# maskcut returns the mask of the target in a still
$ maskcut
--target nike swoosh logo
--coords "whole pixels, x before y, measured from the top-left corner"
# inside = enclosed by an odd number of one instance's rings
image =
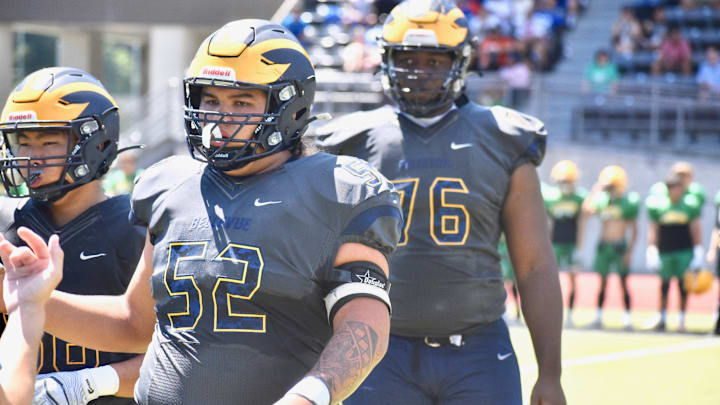
[[[85,379],[85,383],[87,384],[87,393],[89,394],[93,394],[95,391],[92,387],[89,380],[87,379]]]
[[[473,146],[472,143],[455,144],[457,143],[452,142],[450,146],[452,150],[457,150],[471,147]]]
[[[106,256],[106,253],[102,253],[90,255],[85,255],[84,251],[80,253],[80,259],[84,261],[87,260],[99,257]]]
[[[267,205],[275,204],[279,204],[283,202],[281,201],[269,201],[261,202],[259,199],[259,198],[254,201],[254,205],[257,207],[261,207]]]
[[[505,354],[497,353],[497,359],[500,361],[502,361],[506,359],[512,355],[514,353],[510,352]]]

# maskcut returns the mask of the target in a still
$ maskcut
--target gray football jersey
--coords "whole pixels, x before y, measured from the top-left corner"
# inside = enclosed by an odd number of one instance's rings
[[[334,153],[357,156],[368,161],[394,183],[400,195],[405,221],[398,249],[390,259],[391,299],[393,304],[392,333],[407,336],[446,336],[471,330],[480,325],[496,320],[504,311],[505,294],[497,249],[501,228],[501,212],[511,176],[515,168],[528,161],[539,165],[544,153],[545,133],[542,121],[503,107],[485,108],[471,102],[467,102],[430,127],[423,128],[389,107],[349,115],[318,130],[319,146]]]
[[[398,196],[391,183],[365,162],[358,159],[320,153],[290,161],[278,170],[244,178],[229,177],[206,165],[184,157],[169,158],[145,171],[134,188],[131,216],[136,223],[148,226],[154,251],[151,286],[158,322],[136,386],[136,400],[141,404],[255,403],[270,404],[277,400],[313,366],[332,333],[323,300],[330,290],[329,282],[337,249],[344,242],[363,243],[389,256],[399,239],[402,220]]]

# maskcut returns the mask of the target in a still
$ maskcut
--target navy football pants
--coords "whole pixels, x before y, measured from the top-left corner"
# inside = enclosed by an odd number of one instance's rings
[[[344,401],[342,405],[469,405],[522,405],[522,400],[519,368],[505,321],[499,319],[465,338],[465,344],[461,347],[446,345],[436,348],[429,347],[420,339],[410,339],[391,335],[387,355],[352,396]]]

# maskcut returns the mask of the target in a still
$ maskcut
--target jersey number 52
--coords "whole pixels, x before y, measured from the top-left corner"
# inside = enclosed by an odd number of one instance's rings
[[[230,261],[242,267],[242,278],[237,278],[238,271],[233,271],[235,278],[230,275],[218,277],[212,290],[213,302],[213,323],[215,332],[239,332],[266,333],[266,314],[233,313],[232,308],[232,300],[250,300],[260,287],[264,264],[260,248],[230,243],[212,260],[217,261]],[[198,242],[176,242],[170,244],[168,263],[164,273],[164,283],[169,295],[184,298],[186,303],[185,311],[167,314],[172,327],[177,330],[193,330],[204,313],[202,292],[192,274],[178,274],[180,263],[187,260],[204,260],[208,242],[200,241]]]

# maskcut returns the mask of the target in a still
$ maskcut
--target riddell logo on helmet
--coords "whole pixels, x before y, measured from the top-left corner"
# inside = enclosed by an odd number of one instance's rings
[[[213,78],[231,80],[235,81],[235,72],[232,68],[226,67],[210,66],[206,66],[202,68],[199,76]]]
[[[21,111],[19,112],[10,113],[7,118],[7,121],[13,122],[24,121],[37,121],[37,116],[35,111]]]

